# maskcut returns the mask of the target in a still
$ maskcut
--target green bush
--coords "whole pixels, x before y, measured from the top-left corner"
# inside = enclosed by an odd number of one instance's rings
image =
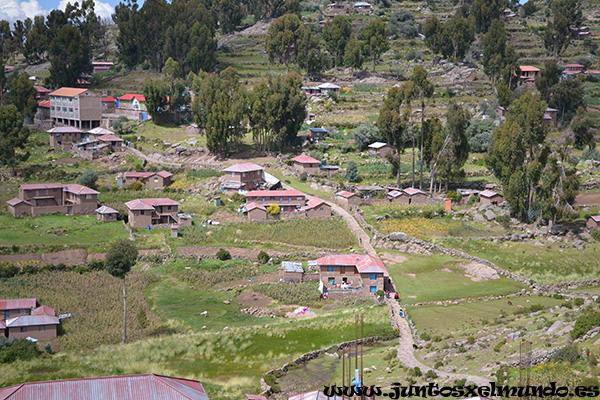
[[[438,377],[438,376],[434,370],[430,369],[431,370],[428,370],[424,376],[427,379],[434,379]]]
[[[452,202],[459,202],[461,198],[461,195],[455,191],[451,191],[446,194],[446,197],[452,200]]]
[[[454,386],[459,387],[464,387],[466,383],[466,379],[458,379],[454,381]]]
[[[419,377],[423,375],[419,367],[414,367],[412,371],[413,371],[413,375],[417,377]]]
[[[443,362],[441,361],[437,361],[434,366],[435,369],[439,369],[439,368],[443,367]]]
[[[579,338],[586,334],[589,330],[595,327],[600,326],[600,311],[591,309],[589,309],[578,317],[575,323],[574,328],[571,332],[571,335],[573,339]]]
[[[580,359],[580,355],[578,350],[576,346],[571,344],[558,350],[555,354],[552,359],[555,362],[560,362],[573,363]]]
[[[480,198],[479,199],[479,195],[476,195],[471,197],[468,202],[468,206],[471,207],[474,203],[479,202]]]
[[[467,342],[469,344],[474,344],[475,342],[475,338],[473,336],[469,336],[471,337],[468,337]]]
[[[221,248],[217,253],[216,256],[219,260],[224,261],[229,260],[232,258],[230,252],[226,250]]]
[[[306,182],[308,176],[306,172],[302,172],[299,176],[299,180],[302,182]]]
[[[262,264],[266,264],[269,261],[270,257],[265,251],[260,251],[257,257],[258,261],[262,263]]]
[[[424,333],[420,334],[420,338],[425,341],[427,341],[431,340],[431,339],[430,335],[426,332],[422,332]]]
[[[136,181],[137,182],[133,182],[130,186],[129,184],[129,189],[138,191],[142,189],[142,184],[140,182]]]
[[[593,230],[591,234],[592,238],[597,241],[600,241],[600,229],[595,229],[597,230]]]
[[[376,294],[377,296],[381,296],[385,295],[385,292],[382,290],[377,290]]]
[[[41,353],[36,344],[26,339],[15,339],[8,341],[0,342],[0,364],[6,364],[11,363],[17,360],[30,360],[40,355]]]
[[[582,306],[584,303],[584,299],[582,298],[575,298],[573,302],[575,306]]]
[[[78,181],[80,185],[86,186],[92,189],[96,189],[96,183],[98,179],[98,174],[95,170],[88,169],[80,176]]]

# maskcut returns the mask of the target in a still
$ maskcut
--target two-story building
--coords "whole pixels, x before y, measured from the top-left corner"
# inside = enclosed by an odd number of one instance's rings
[[[80,129],[91,129],[101,125],[102,115],[101,96],[87,89],[63,87],[49,94],[50,100],[50,114],[51,118],[55,123],[70,126],[76,127]]]
[[[316,262],[320,273],[320,288],[322,293],[326,292],[331,294],[368,296],[373,294],[380,290],[384,290],[385,284],[385,280],[390,278],[383,263],[379,258],[366,255],[343,254],[345,255],[330,255],[319,258]]]
[[[175,224],[179,224],[179,219],[178,214],[180,203],[168,198],[145,198],[141,199],[136,199],[125,203],[128,209],[129,225],[134,228],[146,228],[154,225]]]
[[[7,202],[10,212],[14,217],[31,216],[35,216],[43,214],[93,214],[98,207],[97,196],[99,192],[78,184],[44,183],[40,184],[22,184],[19,188],[19,197],[11,199]]]
[[[535,81],[540,71],[540,69],[536,67],[530,66],[519,66],[517,69],[517,73],[519,77],[519,81],[522,83],[530,84],[535,83]]]
[[[89,135],[81,130],[75,127],[69,126],[58,126],[60,127],[55,127],[48,130],[49,136],[49,142],[50,146],[56,150],[67,150],[67,151],[72,149],[73,144],[79,143],[87,141]]]
[[[124,185],[128,186],[136,182],[138,182],[143,185],[157,189],[168,187],[171,183],[171,178],[173,174],[167,171],[163,170],[158,172],[129,172],[125,173],[124,178]]]
[[[43,306],[37,307],[37,301],[33,298],[28,299],[14,299],[0,300],[0,335],[5,336],[11,339],[25,338],[30,337],[38,340],[56,338],[57,336],[57,327],[60,323],[53,308]]]
[[[256,188],[260,185],[265,182],[264,178],[263,167],[251,162],[247,162],[233,165],[224,169],[226,181],[224,188],[238,190],[240,189],[245,190],[252,190]]]
[[[293,211],[305,206],[306,202],[305,195],[303,192],[296,190],[256,190],[245,193],[246,200],[246,204],[254,203],[266,207],[274,204],[279,206],[281,211]]]

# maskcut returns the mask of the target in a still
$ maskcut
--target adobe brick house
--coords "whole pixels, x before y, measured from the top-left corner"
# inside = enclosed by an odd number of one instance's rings
[[[50,146],[56,150],[71,150],[73,144],[82,142],[86,141],[89,135],[86,133],[75,127],[65,126],[58,127],[52,128],[47,131],[50,135],[49,136],[49,142]]]
[[[293,211],[305,206],[306,202],[305,198],[305,194],[297,190],[256,190],[245,193],[246,200],[246,204],[255,203],[266,208],[270,205],[275,204],[279,206],[281,211]]]
[[[558,110],[553,108],[547,108],[544,114],[543,118],[543,122],[548,125],[552,125],[552,126],[556,127],[557,125]]]
[[[50,100],[50,109],[51,119],[56,123],[76,127],[80,129],[91,129],[101,125],[102,117],[102,113],[101,96],[87,89],[63,87],[49,94]]]
[[[168,187],[171,183],[171,178],[173,174],[167,171],[163,170],[158,172],[129,172],[125,173],[124,177],[125,179],[124,184],[128,186],[135,182],[140,182],[142,185],[158,189]]]
[[[8,300],[0,300],[0,335],[6,336],[10,339],[31,337],[39,340],[44,339],[57,338],[57,327],[60,323],[53,308],[42,306],[36,308],[36,299],[10,299]]]
[[[307,155],[303,154],[292,159],[294,162],[294,167],[297,171],[301,172],[305,172],[309,174],[315,174],[319,173],[319,169],[320,161],[313,158]]]
[[[393,153],[393,148],[389,145],[387,143],[379,142],[375,142],[369,145],[368,146],[369,152],[379,157],[384,158],[390,153]]]
[[[390,202],[395,202],[407,204],[422,204],[426,202],[427,197],[426,193],[418,189],[414,188],[407,188],[402,190],[394,190],[388,193],[387,197]]]
[[[346,254],[344,255],[330,255],[322,257],[317,260],[317,264],[320,274],[320,286],[322,293],[327,292],[339,294],[343,295],[358,294],[362,296],[371,296],[379,290],[384,290],[385,280],[389,276],[382,261],[378,258],[367,255],[360,255]]]
[[[303,278],[304,271],[302,265],[302,263],[298,262],[282,261],[279,270],[279,281],[287,283],[298,283],[302,282]]]
[[[590,216],[587,221],[586,223],[586,227],[592,229],[596,228],[600,228],[600,215],[595,215],[597,216]]]
[[[314,197],[309,199],[306,205],[299,210],[304,212],[307,219],[316,219],[327,218],[331,217],[332,213],[332,207],[320,199]]]
[[[107,134],[99,137],[98,140],[102,143],[103,143],[107,144],[109,148],[113,151],[122,151],[123,139],[120,138],[112,134]]]
[[[179,224],[178,212],[179,202],[166,198],[145,198],[143,199],[136,199],[125,203],[128,209],[129,223],[132,228],[147,228],[148,226],[162,224]]]
[[[361,201],[361,197],[356,194],[345,190],[337,193],[336,194],[336,200],[338,200],[343,207],[347,209],[351,208],[353,206],[359,206]]]
[[[98,207],[97,196],[99,192],[78,184],[70,184],[64,185],[60,183],[42,184],[22,184],[19,188],[19,197],[12,199],[7,202],[11,214],[16,218],[28,215],[35,216],[43,214],[65,213],[68,214],[93,214]]]
[[[105,205],[104,205],[95,210],[95,211],[97,215],[97,219],[100,221],[105,222],[112,222],[117,221],[118,212],[115,210]]]
[[[480,198],[480,203],[485,204],[493,205],[497,205],[503,202],[505,198],[501,195],[493,191],[489,190],[484,190],[479,194]]]
[[[179,400],[210,400],[201,383],[197,381],[153,374],[145,374],[143,375],[136,375],[58,380],[42,382],[29,382],[0,389],[0,400],[38,399],[73,400],[101,399],[106,400],[142,399]]]
[[[225,186],[233,188],[248,190],[252,190],[264,182],[263,167],[254,163],[247,162],[245,163],[235,164],[222,170],[227,174],[225,176],[227,181]]]
[[[266,209],[263,205],[252,202],[253,203],[246,204],[244,208],[243,215],[245,219],[252,220],[266,220],[268,216],[268,213]]]

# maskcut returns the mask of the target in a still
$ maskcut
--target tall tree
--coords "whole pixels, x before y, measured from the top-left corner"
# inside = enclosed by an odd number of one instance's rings
[[[113,276],[123,280],[123,328],[122,343],[126,344],[126,331],[127,309],[126,277],[132,267],[136,264],[138,256],[138,251],[134,243],[128,240],[121,239],[113,243],[108,250],[105,261],[107,271]]]
[[[161,122],[163,114],[166,112],[168,105],[167,97],[169,96],[170,89],[165,80],[146,78],[142,86],[142,92],[145,98],[148,112],[152,118],[157,124]]]
[[[583,19],[580,0],[553,0],[550,5],[552,17],[548,19],[547,25],[543,34],[543,38],[545,46],[556,59],[562,51],[567,48],[571,39],[570,25],[579,27]]]
[[[580,106],[577,110],[575,118],[572,119],[570,126],[573,132],[573,146],[578,149],[583,149],[587,146],[590,148],[595,148],[594,131],[592,127],[592,123],[589,118],[589,115],[585,107]]]
[[[388,38],[389,34],[389,28],[381,18],[376,18],[366,25],[360,33],[359,36],[364,53],[372,60],[373,72],[374,72],[378,58],[389,49],[389,42]]]
[[[559,218],[570,216],[578,215],[573,206],[577,194],[580,183],[575,166],[569,164],[571,159],[565,151],[555,151],[550,155],[543,171],[542,172],[538,191],[540,195],[539,206],[542,218],[555,221]]]
[[[504,0],[474,0],[471,11],[475,18],[476,28],[478,33],[485,33],[492,24],[499,19],[503,11],[508,5],[508,1]]]
[[[213,69],[216,64],[216,57],[215,53],[217,48],[217,43],[212,32],[207,25],[203,25],[199,22],[195,22],[190,33],[191,49],[187,56],[186,63],[189,69],[195,73],[197,73],[201,70],[209,72]]]
[[[227,34],[233,32],[237,26],[239,26],[245,16],[244,9],[240,3],[240,2],[233,0],[219,0],[219,25],[223,33]]]
[[[116,39],[118,49],[119,59],[130,69],[132,69],[141,62],[143,57],[141,44],[138,40],[138,33],[142,28],[141,16],[138,11],[138,6],[135,0],[127,0],[127,3],[120,2],[115,8],[115,12],[112,17],[119,29],[119,33]]]
[[[276,60],[285,65],[287,75],[289,72],[289,63],[296,59],[298,52],[298,48],[300,40],[306,28],[296,14],[287,14],[272,22],[271,26],[269,27],[268,34],[266,41],[266,50],[271,61]]]
[[[359,42],[355,38],[353,34],[352,34],[349,39],[345,49],[344,60],[344,65],[351,68],[353,70],[357,70],[361,69],[364,62],[364,58],[361,50]]]
[[[31,121],[37,112],[38,104],[36,98],[37,92],[32,81],[28,77],[26,74],[22,74],[17,78],[13,79],[10,84],[9,100],[18,110],[22,110],[25,119]]]
[[[6,78],[4,61],[2,56],[0,53],[0,106],[4,106],[4,97],[6,89]]]
[[[29,153],[17,153],[17,149],[25,149],[30,133],[29,129],[23,125],[23,117],[18,111],[17,107],[11,104],[6,106],[0,106],[0,163],[7,166],[11,167],[14,177],[16,174],[15,167],[19,162],[23,162],[29,157]]]
[[[513,45],[507,42],[507,38],[504,23],[498,19],[493,21],[489,29],[483,38],[483,64],[485,73],[490,77],[493,87],[496,88],[499,77],[504,76],[510,78],[517,66],[517,56]],[[510,88],[510,80],[507,82]]]
[[[446,129],[450,142],[448,149],[448,153],[443,166],[446,177],[446,190],[448,190],[449,183],[452,176],[456,174],[463,166],[467,159],[470,149],[466,132],[471,117],[469,113],[464,107],[459,105],[454,102],[450,102],[446,116]]]
[[[559,110],[561,114],[561,125],[566,121],[570,121],[578,107],[583,106],[584,104],[584,95],[583,78],[578,76],[564,79],[553,87],[552,92],[551,104]]]
[[[341,15],[336,15],[331,22],[326,23],[323,29],[323,37],[328,51],[333,55],[334,61],[334,67],[337,67],[343,64],[347,44],[352,36],[352,27],[348,18]]]
[[[60,29],[58,36],[51,42],[49,50],[51,66],[50,69],[50,79],[53,84],[60,86],[68,86],[76,84],[82,73],[91,73],[92,71],[90,46],[84,38],[82,38],[77,28],[67,25]]]
[[[310,28],[304,30],[298,43],[298,66],[305,69],[308,75],[317,75],[331,66],[331,56],[327,53],[321,50],[321,46],[319,36],[312,32]]]
[[[542,170],[546,163],[549,151],[548,147],[544,145],[547,133],[547,126],[541,122],[547,106],[537,95],[527,92],[513,102],[506,113],[506,122],[492,134],[493,142],[488,152],[486,163],[503,185],[505,197],[511,208],[511,214],[523,221],[528,221],[532,215],[530,212],[537,201],[539,196],[538,188]]]
[[[25,21],[26,29],[26,41],[24,45],[24,55],[28,64],[34,64],[38,63],[42,60],[45,59],[49,43],[49,30],[46,25],[44,16],[35,16],[33,22],[28,17]]]
[[[418,100],[421,108],[421,115],[420,150],[420,170],[419,187],[422,191],[423,185],[423,166],[424,164],[423,159],[425,132],[424,123],[426,110],[433,96],[435,87],[432,82],[427,79],[428,73],[426,69],[420,65],[417,65],[413,70],[413,74],[410,79],[413,83],[413,91],[414,89],[413,97]]]
[[[535,82],[536,87],[540,93],[542,99],[549,103],[551,99],[552,90],[554,86],[560,82],[561,71],[556,60],[551,59],[545,61],[544,66]]]

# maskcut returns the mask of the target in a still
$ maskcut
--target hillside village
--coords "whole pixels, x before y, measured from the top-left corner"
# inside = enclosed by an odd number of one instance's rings
[[[0,22],[0,400],[44,398],[52,392],[56,399],[159,399],[323,400],[328,386],[374,385],[389,393],[396,384],[483,387],[487,385],[560,385],[597,387],[580,398],[600,399],[600,165],[600,5],[594,0],[379,0],[374,2],[149,0],[118,3],[111,20],[98,17],[92,0],[85,0],[31,19]],[[479,395],[479,399],[514,397]]]

